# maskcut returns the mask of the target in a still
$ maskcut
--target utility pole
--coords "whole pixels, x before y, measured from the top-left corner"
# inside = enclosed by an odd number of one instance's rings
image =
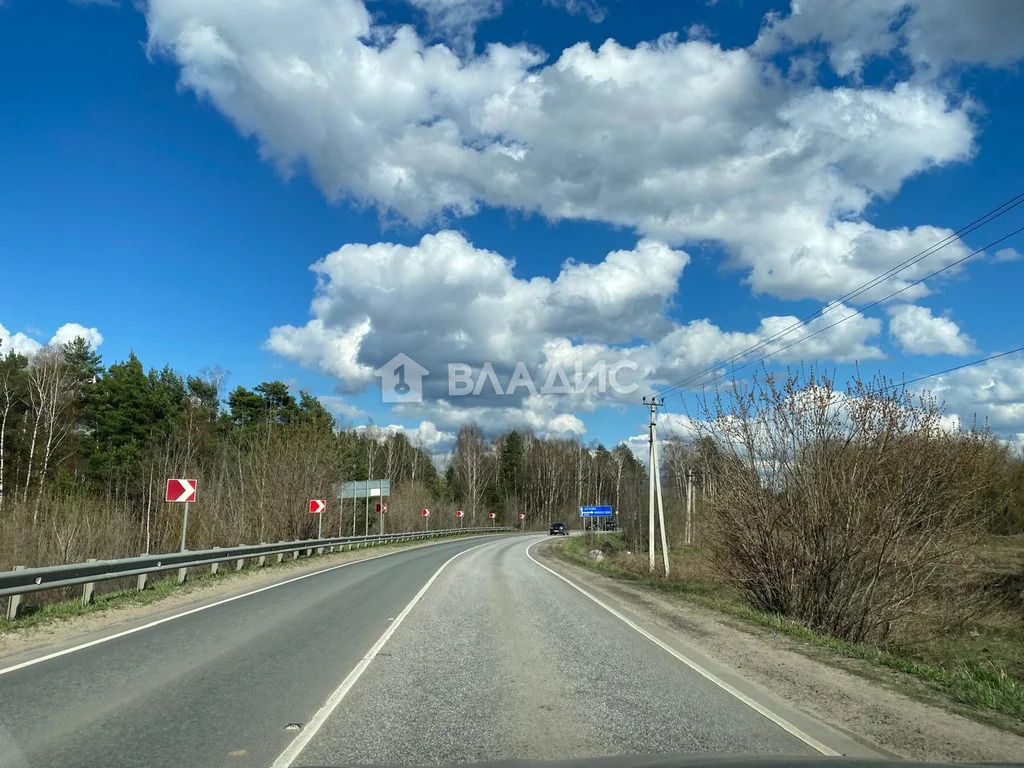
[[[650,409],[649,436],[649,568],[652,573],[655,569],[655,497],[657,502],[664,570],[666,577],[670,572],[668,556],[668,549],[660,474],[660,469],[658,461],[656,420],[657,416],[657,408],[663,407],[664,402],[663,398],[645,396],[642,403]]]
[[[692,544],[692,527],[694,500],[694,489],[693,472],[692,468],[688,468],[686,478],[686,515],[684,539],[686,545]]]

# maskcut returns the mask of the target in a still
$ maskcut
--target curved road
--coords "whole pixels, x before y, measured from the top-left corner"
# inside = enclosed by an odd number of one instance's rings
[[[444,542],[325,570],[211,606],[142,630],[34,663],[47,652],[0,661],[0,766],[262,766],[359,764],[426,765],[512,758],[553,759],[624,754],[872,754],[854,742],[730,675],[686,648],[684,639],[649,624],[609,597],[552,572],[558,566],[542,557],[544,536],[502,536]]]

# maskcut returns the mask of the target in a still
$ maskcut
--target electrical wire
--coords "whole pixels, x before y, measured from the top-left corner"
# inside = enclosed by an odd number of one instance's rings
[[[794,346],[804,342],[849,320],[862,314],[866,311],[950,269],[1020,233],[1024,232],[1024,227],[1021,227],[1005,235],[933,272],[889,294],[814,332],[795,340],[756,359],[730,369],[730,374],[761,362]],[[682,391],[705,386],[723,377],[716,375],[709,379],[683,387],[675,386],[669,389]]]
[[[998,206],[965,225],[947,237],[900,263],[848,293],[840,297],[821,310],[817,310],[787,327],[708,368],[703,369],[659,390],[658,394],[663,396],[686,388],[708,373],[712,373],[719,367],[739,360],[748,355],[766,347],[778,339],[835,309],[840,304],[856,297],[875,287],[885,280],[914,265],[974,231],[1016,208],[1024,202],[1024,191],[1010,198]]]
[[[981,364],[986,362],[1018,353],[1024,352],[1024,346],[1022,346],[1011,350],[991,355],[987,357],[914,378],[909,380],[898,383],[894,383],[873,391],[879,393],[898,387],[905,387],[918,382]]]

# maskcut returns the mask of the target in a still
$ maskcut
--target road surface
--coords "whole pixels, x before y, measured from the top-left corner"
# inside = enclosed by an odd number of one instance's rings
[[[502,536],[443,542],[302,577],[126,635],[34,663],[47,652],[0,660],[0,766],[258,766],[367,764],[428,765],[508,758],[547,759],[651,753],[812,755],[824,753],[871,754],[844,737],[716,668],[712,660],[695,658],[681,638],[667,635],[584,585],[574,585],[545,567],[542,536]]]

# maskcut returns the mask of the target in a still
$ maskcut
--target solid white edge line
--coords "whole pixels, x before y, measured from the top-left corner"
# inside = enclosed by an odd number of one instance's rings
[[[326,701],[300,733],[285,749],[272,764],[271,768],[289,768],[345,697],[407,616],[449,564],[462,555],[493,542],[485,542],[455,554],[439,567],[393,621],[365,655],[331,694]]]
[[[149,622],[145,624],[102,637],[58,651],[31,659],[5,668],[0,668],[0,676],[56,658],[138,632],[181,618],[272,589],[352,565],[371,561],[419,548],[415,547],[401,549],[355,560],[318,570],[223,599]],[[445,543],[443,540],[431,544]]]
[[[696,672],[790,734],[825,756],[837,757],[841,754],[815,739],[787,720],[751,698],[676,650],[598,598],[588,592],[569,579],[535,559],[529,551],[543,540],[528,545],[524,554],[537,565],[563,581],[620,620],[653,643]]]

